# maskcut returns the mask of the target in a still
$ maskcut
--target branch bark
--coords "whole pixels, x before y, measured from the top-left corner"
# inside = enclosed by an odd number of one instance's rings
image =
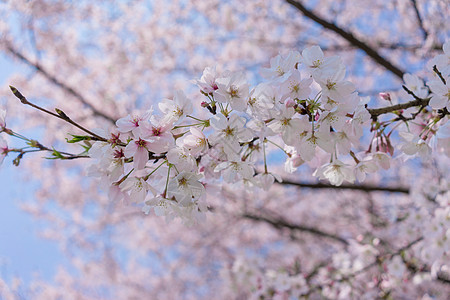
[[[7,48],[8,52],[13,56],[17,58],[26,64],[34,69],[45,77],[51,82],[65,91],[69,94],[76,98],[87,107],[92,110],[93,114],[97,116],[101,117],[115,124],[115,119],[107,115],[103,112],[97,109],[85,99],[82,95],[72,88],[68,86],[68,85],[61,81],[51,74],[39,64],[33,62],[29,59],[23,54],[10,45],[8,45]]]
[[[253,221],[264,222],[271,225],[277,229],[281,229],[286,228],[295,231],[307,232],[314,235],[321,237],[330,239],[348,246],[349,242],[348,241],[336,235],[322,231],[316,228],[303,225],[295,224],[289,222],[281,218],[270,218],[263,216],[256,215],[247,213],[243,215],[243,217]]]
[[[320,189],[332,189],[353,190],[357,190],[367,192],[372,192],[377,191],[393,193],[400,193],[409,194],[409,189],[405,187],[387,187],[371,185],[363,185],[343,184],[339,186],[335,186],[328,183],[321,183],[323,182],[315,183],[305,183],[292,181],[283,179],[284,181],[278,184],[291,185],[305,188]]]
[[[286,0],[287,4],[288,3],[303,13],[304,16],[317,23],[324,27],[324,28],[336,33],[351,44],[363,51],[377,63],[385,68],[401,79],[402,79],[405,72],[401,69],[386,59],[381,56],[378,52],[367,44],[356,37],[351,33],[342,29],[335,24],[328,21],[320,17],[311,10],[307,9],[300,1],[292,0]]]
[[[423,99],[418,98],[416,100],[400,104],[398,104],[386,107],[374,109],[367,109],[370,114],[371,114],[372,118],[372,119],[376,119],[380,115],[399,110],[404,109],[405,109],[416,106],[427,106],[430,100],[429,98]]]
[[[428,36],[428,32],[427,31],[424,27],[422,18],[418,9],[417,2],[416,0],[411,0],[412,5],[414,9],[418,23],[419,26],[424,36],[424,40],[426,40]]]

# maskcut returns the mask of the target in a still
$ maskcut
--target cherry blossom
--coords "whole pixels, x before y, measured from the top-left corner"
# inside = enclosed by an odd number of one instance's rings
[[[154,0],[151,5],[140,0],[121,5],[100,5],[95,2],[34,2],[18,0],[0,5],[0,50],[32,71],[25,75],[15,75],[8,79],[28,97],[14,103],[12,94],[4,95],[9,115],[19,116],[1,136],[10,135],[4,151],[32,177],[38,171],[42,186],[36,194],[38,200],[23,204],[29,212],[50,222],[43,235],[59,241],[71,253],[88,253],[82,257],[71,256],[71,266],[80,276],[61,270],[51,283],[33,279],[30,299],[115,297],[120,299],[141,298],[150,293],[160,299],[258,299],[325,298],[329,299],[420,298],[446,299],[449,269],[448,192],[448,137],[448,41],[440,51],[446,7],[442,1],[377,1],[332,3],[328,0],[312,1],[185,1],[181,6]],[[22,107],[27,101],[56,114],[46,120],[40,142],[17,133],[42,124],[42,111]],[[2,283],[4,293],[22,295],[16,284]],[[311,14],[323,19],[317,26],[304,20]],[[33,152],[46,153],[45,167]],[[47,211],[56,204],[64,216]],[[116,124],[104,132],[90,129]],[[8,26],[8,19],[17,20],[21,26]],[[340,29],[329,35],[328,23]],[[409,92],[402,92],[402,78]],[[420,70],[429,58],[428,70]],[[380,92],[390,96],[376,100]],[[144,112],[153,103],[155,111]],[[419,156],[417,160],[405,161],[411,156]],[[303,6],[311,13],[300,14]],[[69,145],[56,142],[67,138]],[[4,7],[18,14],[10,16]],[[367,19],[367,6],[373,18]]]
[[[450,77],[447,77],[446,84],[445,84],[440,80],[435,80],[428,82],[428,84],[433,93],[433,94],[430,101],[430,106],[433,108],[437,109],[442,108],[446,108],[448,111],[450,108],[450,87],[449,85]]]

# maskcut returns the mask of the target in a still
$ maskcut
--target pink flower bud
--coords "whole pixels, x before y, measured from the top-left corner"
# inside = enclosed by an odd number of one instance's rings
[[[320,115],[318,111],[317,111],[315,115],[315,119],[314,117],[315,121],[318,121],[320,117]]]
[[[391,95],[388,93],[387,93],[381,92],[383,93],[379,93],[380,98],[382,98],[382,99],[387,101],[391,101]]]
[[[301,165],[305,162],[299,155],[294,156],[296,157],[291,158],[292,166],[295,168],[299,167]]]
[[[202,107],[208,107],[209,105],[206,101],[202,101],[201,104]]]
[[[295,102],[293,99],[287,99],[289,100],[285,101],[285,105],[287,108],[292,107],[294,107],[296,103]]]

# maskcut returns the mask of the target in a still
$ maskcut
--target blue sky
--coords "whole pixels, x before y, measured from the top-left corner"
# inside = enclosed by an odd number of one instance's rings
[[[63,262],[64,258],[56,242],[43,239],[39,237],[39,222],[31,215],[25,212],[20,209],[20,204],[26,201],[32,200],[34,192],[37,188],[36,184],[22,181],[20,173],[21,169],[12,165],[12,160],[15,156],[8,156],[0,167],[0,277],[8,282],[15,277],[19,277],[26,283],[36,276],[51,281],[58,265]],[[8,89],[8,84],[7,79],[11,73],[17,71],[18,66],[10,61],[5,56],[0,56],[0,89]],[[0,105],[9,100],[11,99],[1,99]]]

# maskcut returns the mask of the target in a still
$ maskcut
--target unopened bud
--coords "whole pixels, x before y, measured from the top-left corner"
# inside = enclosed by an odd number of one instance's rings
[[[10,85],[9,86],[13,94],[24,104],[28,104],[28,102],[26,98],[14,87]]]
[[[387,101],[391,101],[392,99],[391,100],[391,95],[388,93],[380,92],[382,93],[379,93],[380,98]]]
[[[320,115],[318,111],[317,111],[315,115],[315,119],[314,117],[315,121],[318,121],[320,117]]]
[[[208,107],[209,105],[210,104],[205,101],[202,101],[201,103],[201,107]]]
[[[292,107],[293,107],[297,104],[296,103],[293,99],[287,99],[289,100],[285,101],[285,105],[287,108]]]

